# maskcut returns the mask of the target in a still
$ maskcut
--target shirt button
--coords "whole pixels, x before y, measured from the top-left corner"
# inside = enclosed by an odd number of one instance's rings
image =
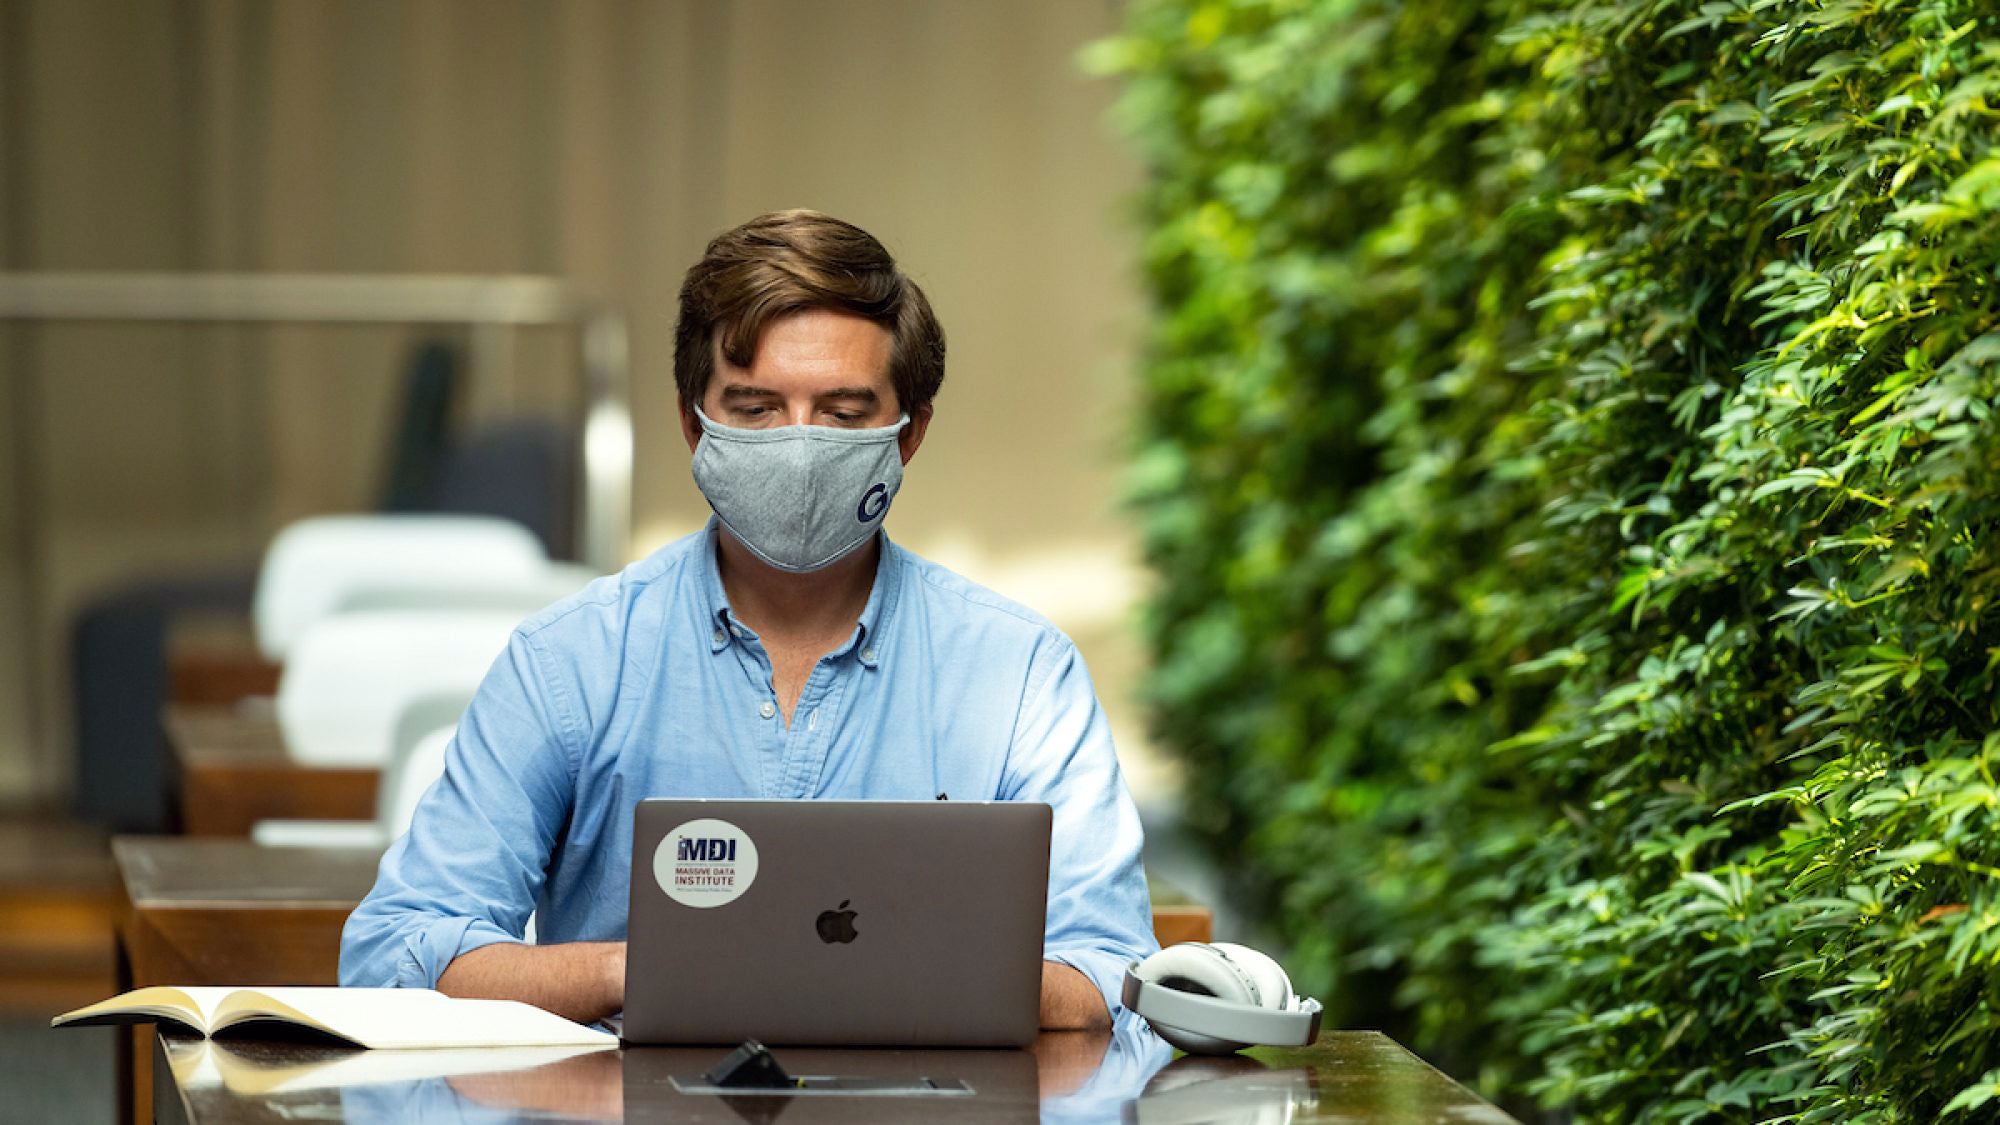
[[[718,628],[714,631],[713,638],[714,643],[721,644],[725,642],[727,638],[723,629]]]
[[[764,701],[759,708],[759,713],[763,718],[768,719],[772,718],[776,712],[775,704],[769,701]]]
[[[861,657],[863,661],[872,662],[875,660],[875,650],[871,647],[865,647],[861,652]]]

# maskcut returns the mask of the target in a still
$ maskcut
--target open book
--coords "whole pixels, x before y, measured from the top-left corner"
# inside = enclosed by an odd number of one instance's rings
[[[153,987],[140,989],[54,1017],[52,1026],[110,1024],[168,1021],[205,1035],[262,1021],[311,1029],[366,1048],[424,1048],[524,1046],[616,1046],[618,1039],[606,1032],[585,1027],[524,1003],[514,1001],[458,999],[431,990],[315,987],[230,988],[224,987]]]

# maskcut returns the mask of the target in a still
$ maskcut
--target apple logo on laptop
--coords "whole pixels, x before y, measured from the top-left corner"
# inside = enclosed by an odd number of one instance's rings
[[[853,942],[858,935],[853,923],[858,912],[848,909],[850,900],[843,900],[836,909],[821,912],[816,921],[816,929],[821,940],[827,944]]]

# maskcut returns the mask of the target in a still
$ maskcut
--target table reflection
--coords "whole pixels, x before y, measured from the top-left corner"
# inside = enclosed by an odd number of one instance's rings
[[[1313,1116],[1318,1106],[1318,1075],[1308,1066],[1275,1067],[1246,1056],[1172,1058],[1174,1051],[1142,1024],[1120,1028],[1104,1043],[1101,1057],[1071,1089],[1054,1088],[1045,1081],[1040,1120],[1047,1122],[1131,1121],[1153,1125],[1279,1125]]]
[[[1240,1056],[1209,1058],[1186,1056],[1158,1071],[1131,1103],[1125,1119],[1143,1125],[1186,1125],[1227,1122],[1237,1125],[1277,1125],[1314,1118],[1320,1105],[1318,1072],[1306,1067],[1273,1067],[1256,1059]]]
[[[1038,1050],[1051,1040],[1066,1040],[1070,1036],[1081,1036],[1090,1043],[1062,1043],[1045,1058],[1037,1055],[1041,1077],[1042,1119],[1054,1122],[1120,1121],[1122,1106],[1140,1094],[1148,1081],[1173,1057],[1173,1048],[1151,1031],[1144,1021],[1128,1012],[1118,1020],[1110,1033],[1068,1033],[1042,1036],[1035,1045]]]
[[[606,1049],[523,1070],[447,1076],[445,1082],[457,1101],[520,1117],[543,1120],[553,1117],[598,1121],[623,1120],[623,1062],[620,1051]]]
[[[974,1093],[857,1096],[744,1092],[738,1095],[689,1094],[679,1087],[696,1084],[724,1053],[713,1048],[678,1048],[627,1050],[623,1075],[625,1120],[712,1120],[760,1125],[778,1120],[786,1125],[946,1119],[976,1110],[981,1120],[1001,1122],[1036,1122],[1040,1076],[1035,1054],[1025,1050],[936,1049],[883,1051],[850,1049],[773,1047],[771,1052],[792,1076],[837,1076],[917,1083],[924,1078],[946,1087],[962,1084]],[[710,1113],[717,1105],[729,1115]]]
[[[1181,1057],[1136,1018],[1128,1017],[1109,1032],[1045,1033],[1027,1050],[888,1050],[772,1048],[788,1073],[968,1084],[972,1096],[709,1095],[683,1092],[728,1052],[719,1047],[533,1051],[351,1051],[320,1044],[169,1039],[162,1047],[196,1120],[344,1119],[349,1121],[586,1122],[663,1120],[798,1125],[838,1122],[961,1120],[1008,1122],[1276,1125],[1318,1119],[1391,1123],[1504,1123],[1512,1120],[1452,1083],[1386,1038],[1372,1033],[1333,1033],[1317,1048],[1221,1058]]]

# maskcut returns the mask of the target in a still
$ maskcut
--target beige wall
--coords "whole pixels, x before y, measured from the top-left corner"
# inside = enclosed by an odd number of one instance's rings
[[[1128,744],[1137,736],[1123,698],[1138,664],[1124,616],[1135,583],[1127,534],[1112,517],[1129,356],[1139,317],[1121,204],[1137,173],[1104,120],[1114,89],[1077,74],[1074,52],[1116,24],[1115,4],[1072,0],[658,2],[130,3],[0,0],[0,206],[4,268],[518,272],[562,274],[619,303],[631,318],[638,431],[635,552],[696,526],[704,513],[672,418],[671,331],[678,278],[711,234],[765,209],[809,205],[855,220],[881,237],[928,290],[950,335],[951,366],[934,425],[889,525],[899,539],[1045,609],[1083,643]],[[367,505],[378,482],[398,367],[412,335],[399,329],[0,328],[8,397],[0,397],[0,639],[26,635],[26,646],[0,641],[0,794],[59,790],[65,781],[59,639],[74,604],[104,582],[178,561],[248,555],[287,518]],[[516,358],[530,401],[565,402],[574,376],[561,339],[525,339]],[[47,740],[31,740],[23,667],[37,685]]]

